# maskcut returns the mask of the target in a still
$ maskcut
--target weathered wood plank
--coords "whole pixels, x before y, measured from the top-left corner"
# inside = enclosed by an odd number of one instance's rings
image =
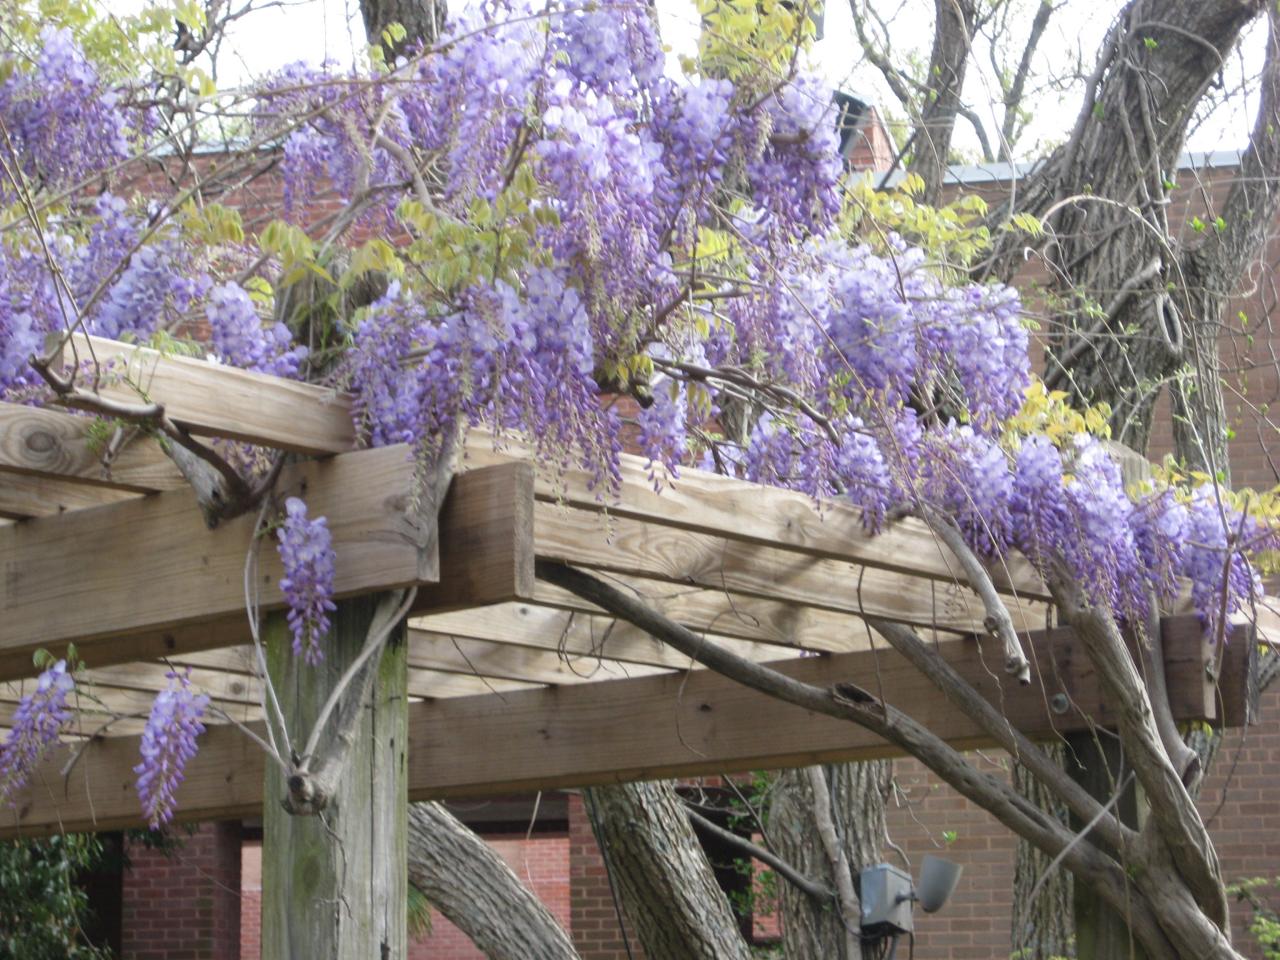
[[[279,800],[288,795],[284,774],[275,763],[267,764],[262,811],[264,830],[262,853],[262,956],[269,958],[331,958],[335,960],[403,960],[407,955],[407,685],[406,647],[402,626],[381,653],[367,697],[353,709],[339,708],[318,747],[322,755],[345,742],[344,771],[321,816],[291,815]],[[267,624],[269,668],[289,730],[304,741],[346,669],[359,658],[379,599],[372,595],[339,603],[324,662],[311,667],[293,654],[289,632],[282,616],[272,617]]]
[[[89,437],[91,419],[57,411],[0,402],[0,472],[55,477],[71,482],[108,486],[143,493],[182,488],[186,482],[173,463],[152,439],[139,435],[125,443],[116,453],[108,466],[103,466],[101,454]]]
[[[618,621],[599,611],[591,612],[519,603],[495,605],[479,609],[432,615],[413,621],[414,625],[434,635],[490,641],[512,648],[530,648],[553,651],[592,662],[603,659],[639,665],[683,669],[690,668],[689,658],[626,622]],[[799,648],[779,643],[761,643],[710,630],[699,630],[709,639],[744,658],[758,662],[794,657]],[[833,639],[832,650],[842,652],[868,648],[865,625],[846,617],[851,626],[843,630],[853,641],[847,647],[837,648]]]
[[[175,490],[104,507],[33,520],[0,529],[0,623],[0,676],[17,662],[25,669],[35,648],[58,648],[74,640],[92,667],[122,661],[110,651],[119,636],[147,633],[152,657],[228,638],[239,631],[235,644],[245,640],[245,566],[256,518],[247,514],[210,531],[205,527],[191,493]],[[425,547],[427,529],[406,512],[413,490],[413,466],[404,447],[387,447],[287,467],[277,487],[280,496],[303,495],[313,516],[327,516],[337,557],[335,588],[339,597],[436,579],[437,555]],[[269,541],[257,545],[259,564],[256,586],[262,604],[275,607],[284,602],[278,586],[282,573],[276,550]],[[208,630],[198,627],[201,621],[217,624]]]
[[[574,653],[565,648],[520,647],[509,644],[411,629],[409,659],[411,667],[448,672],[464,678],[478,676],[533,683],[555,685],[573,685],[663,672],[663,667],[622,662],[588,653]]]
[[[624,485],[614,499],[591,487],[592,475],[580,469],[569,469],[553,476],[540,470],[536,481],[539,499],[635,520],[652,521],[683,530],[733,538],[758,545],[783,547],[806,555],[881,568],[949,582],[962,575],[959,565],[923,522],[911,517],[897,520],[876,536],[866,532],[861,511],[836,499],[819,505],[802,493],[764,486],[691,468],[682,468],[680,478],[661,492],[654,491],[644,457],[623,454],[620,465]],[[468,463],[477,468],[513,458],[529,458],[531,449],[517,440],[504,439],[496,452],[492,435],[473,430],[468,442]],[[1011,555],[1006,569],[993,572],[996,583],[1030,599],[1049,599],[1045,586],[1024,558]]]
[[[888,756],[892,748],[856,727],[791,707],[704,670],[409,705],[409,797],[415,800],[597,784],[623,780],[696,775]],[[938,649],[1027,735],[1044,740],[1085,726],[1085,714],[1105,725],[1110,718],[1098,682],[1070,631],[1037,634],[1032,645],[1042,678],[1023,688],[989,665],[1001,662],[994,644],[981,655],[973,640],[944,642]],[[65,753],[59,750],[42,765],[39,777],[13,809],[0,810],[0,835],[137,824],[131,767],[136,761],[136,738],[110,738],[90,746],[66,784],[57,773]],[[796,659],[777,665],[778,669],[821,686],[854,681],[910,713],[959,748],[988,746],[981,733],[908,663],[886,648],[847,654]],[[236,730],[221,727],[208,732],[179,792],[180,816],[194,820],[252,814],[262,802],[263,756]],[[1201,686],[1200,666],[1188,662],[1167,671],[1170,690]]]
[[[72,347],[81,364],[93,358],[101,363],[111,361],[113,376],[103,381],[103,395],[127,402],[142,402],[141,389],[148,401],[162,403],[169,418],[196,435],[221,437],[312,455],[339,453],[353,450],[356,444],[349,397],[328,389],[188,357],[166,356],[154,350],[96,337],[74,336]],[[64,354],[64,362],[71,362],[71,349]]]
[[[84,485],[47,477],[41,477],[12,473],[0,473],[0,516],[15,520],[55,516],[70,512],[138,498],[139,494],[107,487]]]
[[[439,539],[441,554],[439,582],[421,586],[413,610],[448,610],[532,597],[535,589],[534,562],[534,476],[531,464],[514,461],[456,476],[441,508]]]
[[[982,630],[986,614],[979,600],[967,587],[877,568],[859,566],[725,537],[695,533],[659,524],[616,517],[540,502],[534,508],[537,555],[592,569],[772,600],[779,600],[842,613],[870,615],[921,626],[965,632]],[[1035,630],[1046,622],[1045,604],[1010,597],[1006,601],[1017,629]]]
[[[174,491],[133,503],[102,508],[105,524],[67,516],[0,527],[0,624],[0,680],[29,676],[33,650],[43,647],[60,653],[68,641],[77,641],[82,656],[93,667],[242,646],[251,640],[244,610],[243,571],[252,517],[207,532],[187,492]],[[412,467],[404,447],[357,452],[293,468],[282,478],[281,495],[303,489],[312,514],[328,516],[338,555],[338,592],[346,596],[403,581],[418,531],[398,517],[412,490]],[[528,529],[532,497],[527,464],[508,464],[493,470],[478,470],[456,477],[440,516],[445,593],[441,605],[500,603],[528,593],[534,567]],[[261,603],[267,610],[282,604],[277,585],[281,574],[275,548],[269,541],[260,547]],[[81,562],[76,580],[61,589],[68,569]],[[124,506],[138,512],[115,514]],[[187,597],[168,594],[186,589]]]

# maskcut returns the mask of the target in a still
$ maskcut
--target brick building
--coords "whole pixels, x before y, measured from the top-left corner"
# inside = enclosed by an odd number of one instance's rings
[[[116,889],[97,902],[119,901],[119,922],[110,939],[126,960],[254,960],[258,955],[261,862],[259,836],[254,824],[203,824],[167,853],[128,843],[128,868],[107,882]],[[966,868],[957,893],[941,914],[918,917],[915,955],[923,960],[975,960],[1008,956],[1015,840],[1006,830],[909,759],[894,763],[899,789],[889,813],[890,837],[916,865],[924,853],[943,852]],[[536,820],[532,798],[454,805],[455,812],[485,836],[570,932],[584,960],[625,960],[642,956],[637,943],[627,943],[610,894],[607,873],[580,799],[571,793],[541,797]],[[1263,723],[1228,736],[1200,802],[1229,880],[1280,873],[1280,739],[1280,689],[1263,698]],[[1275,368],[1254,356],[1270,349],[1272,337],[1227,333],[1223,353],[1242,389],[1229,403],[1238,435],[1233,444],[1234,481],[1239,485],[1271,486],[1278,480],[1267,449],[1265,406],[1280,394]],[[1191,159],[1181,173],[1176,223],[1207,215],[1230,181],[1237,157],[1218,153]],[[851,97],[842,122],[843,151],[855,166],[882,170],[892,159],[891,143],[873,109]],[[435,916],[430,934],[413,945],[414,960],[471,960],[482,957],[451,924]],[[1016,172],[1004,165],[954,170],[954,187],[998,199]],[[1271,317],[1276,299],[1269,283],[1278,249],[1268,250],[1240,307],[1256,319]],[[1243,906],[1233,912],[1234,931],[1255,958],[1262,954],[1243,934],[1249,913]],[[974,758],[987,769],[1006,770],[1009,758],[994,752]],[[775,928],[769,918],[755,918],[754,931],[764,941]],[[1169,444],[1167,411],[1156,434],[1157,453]],[[1033,267],[1022,281],[1035,283]]]

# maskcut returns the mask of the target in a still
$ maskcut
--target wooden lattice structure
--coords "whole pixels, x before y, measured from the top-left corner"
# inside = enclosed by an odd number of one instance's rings
[[[979,729],[865,626],[866,615],[916,625],[1021,730],[1036,739],[1109,721],[1107,705],[1071,630],[1050,628],[1048,594],[1029,567],[1012,563],[997,584],[1027,642],[1036,677],[1024,688],[1003,674],[999,647],[983,633],[983,606],[963,584],[958,565],[923,524],[908,518],[871,537],[853,508],[692,470],[658,494],[641,459],[624,458],[621,495],[602,499],[584,472],[540,473],[520,446],[473,436],[434,532],[414,516],[414,464],[407,447],[356,450],[348,399],[325,389],[101,340],[80,340],[80,353],[128,363],[130,379],[192,435],[233,439],[298,454],[277,483],[279,495],[301,494],[333,530],[340,597],[417,584],[409,650],[409,797],[423,799],[882,756],[891,748],[862,730],[770,699],[713,674],[633,627],[534,577],[541,557],[594,571],[726,649],[824,686],[850,679],[903,708],[956,746],[987,744]],[[252,583],[245,574],[255,518],[245,515],[209,531],[185,482],[154,440],[141,436],[120,448],[105,467],[86,418],[52,410],[2,405],[0,423],[0,722],[5,727],[31,675],[33,651],[76,645],[101,703],[82,709],[70,771],[67,751],[50,757],[14,808],[0,811],[0,835],[138,825],[133,770],[146,709],[172,665],[192,667],[192,680],[240,724],[260,726],[260,693],[245,610],[247,593],[267,608],[281,606],[279,563],[270,543],[259,544]],[[1193,616],[1164,620],[1165,673],[1175,719],[1244,723],[1251,642],[1208,647]],[[212,722],[179,795],[179,815],[192,820],[251,815],[263,809],[264,756],[234,724]],[[107,386],[125,400],[138,399],[132,388]]]

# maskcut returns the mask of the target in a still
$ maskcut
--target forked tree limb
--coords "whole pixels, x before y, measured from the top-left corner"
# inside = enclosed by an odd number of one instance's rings
[[[1208,930],[1196,925],[1186,932],[1189,941],[1175,945],[1167,936],[1161,919],[1141,896],[1135,897],[1131,880],[1122,866],[1091,843],[1072,844],[1076,836],[1055,818],[1020,796],[1007,782],[975,769],[964,757],[917,721],[850,682],[823,690],[704,642],[698,635],[649,608],[646,604],[579,570],[555,561],[540,559],[536,563],[536,576],[586,599],[643,630],[700,663],[741,684],[816,713],[860,724],[921,761],[961,794],[988,811],[1013,832],[1053,856],[1067,850],[1063,863],[1085,882],[1092,884],[1106,901],[1130,918],[1135,936],[1155,956],[1239,957],[1232,951],[1223,952]]]
[[[885,638],[893,648],[929,679],[948,699],[1002,748],[1019,762],[1083,821],[1096,820],[1097,835],[1107,844],[1119,851],[1130,850],[1138,834],[1121,823],[1116,816],[1105,811],[1099,801],[1066,774],[1061,765],[1019,731],[988,701],[983,697],[942,657],[912,629],[897,623],[867,618],[868,624]]]
[[[1203,913],[1220,929],[1227,930],[1227,900],[1216,854],[1191,796],[1165,750],[1156,723],[1147,690],[1126,647],[1122,632],[1109,612],[1090,603],[1080,585],[1060,571],[1051,571],[1047,582],[1065,622],[1075,629],[1112,704],[1127,758],[1149,800],[1151,817],[1144,833],[1154,825],[1175,866]]]

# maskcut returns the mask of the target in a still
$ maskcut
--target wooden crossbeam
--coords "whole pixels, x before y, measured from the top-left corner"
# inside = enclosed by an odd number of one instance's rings
[[[781,601],[848,614],[875,616],[916,625],[962,632],[982,630],[986,614],[978,598],[966,586],[906,575],[895,571],[865,567],[722,536],[695,533],[652,522],[640,521],[540,502],[535,505],[535,539],[538,556],[613,573],[646,577],[663,582]],[[1032,630],[1046,623],[1046,606],[1034,600],[1006,599],[1016,629]],[[660,593],[660,589],[652,585],[645,593]]]
[[[12,473],[0,473],[0,516],[15,520],[54,516],[69,512],[137,498],[138,494],[106,487],[98,487],[48,478]]]
[[[521,603],[508,603],[472,610],[430,615],[413,622],[421,628],[436,635],[490,641],[509,647],[538,649],[590,660],[603,658],[638,665],[682,669],[690,668],[689,658],[626,622],[618,621],[602,613]],[[731,632],[701,631],[710,640],[755,663],[796,656],[796,647],[737,639]],[[845,627],[841,632],[853,641],[840,652],[867,648],[865,627],[851,618],[844,618],[853,628]]]
[[[186,485],[185,479],[155,441],[143,435],[135,435],[115,451],[109,465],[104,465],[102,447],[92,439],[90,429],[93,419],[58,411],[0,402],[0,473],[18,474],[60,479],[68,482],[112,487],[142,493],[182,488]]]
[[[611,517],[658,523],[670,527],[765,546],[782,547],[804,555],[889,570],[951,583],[964,576],[957,562],[922,521],[909,517],[895,521],[877,535],[866,532],[861,511],[836,499],[819,504],[805,494],[756,484],[691,468],[681,468],[680,478],[660,492],[654,491],[645,458],[623,454],[620,465],[623,484],[617,498],[603,498],[590,473],[573,467],[553,476],[538,474],[537,498],[590,511],[607,511]],[[993,576],[998,586],[1029,599],[1049,599],[1046,587],[1025,559],[1014,554]],[[505,437],[495,452],[493,436],[474,430],[468,441],[468,462],[477,468],[515,458],[529,459],[530,447]]]
[[[342,453],[356,448],[350,398],[326,388],[187,357],[163,355],[155,350],[92,336],[76,335],[69,350],[64,351],[64,362],[111,361],[111,375],[104,379],[102,393],[123,402],[154,402],[162,404],[170,419],[197,435],[222,437],[311,455]]]
[[[858,727],[796,709],[705,670],[410,704],[409,792],[413,800],[484,795],[662,777],[689,776],[888,756],[893,749]],[[989,667],[1002,656],[996,645],[981,651],[973,640],[943,642],[940,652],[1022,731],[1039,740],[1086,727],[1086,716],[1103,725],[1113,721],[1085,653],[1069,630],[1054,630],[1029,637],[1039,678],[1026,688]],[[132,767],[137,761],[137,738],[113,737],[90,744],[68,780],[58,774],[66,754],[51,755],[14,808],[0,809],[0,835],[35,834],[63,829],[110,829],[139,824]],[[916,669],[888,649],[790,660],[776,668],[821,687],[851,681],[907,711],[957,748],[983,747],[989,743]],[[257,815],[262,806],[263,756],[240,732],[223,727],[208,731],[178,793],[179,816],[193,820]],[[1166,676],[1177,720],[1189,721],[1213,716],[1203,694],[1205,661],[1213,656],[1193,619],[1166,635]],[[1247,652],[1247,644],[1230,644],[1224,652],[1232,662]]]
[[[147,634],[151,657],[216,641],[221,625],[245,631],[246,559],[253,544],[254,515],[244,515],[211,531],[205,527],[191,492],[176,490],[91,510],[38,519],[0,530],[0,559],[5,573],[0,586],[0,677],[17,667],[25,674],[34,649],[76,642],[92,667],[139,657],[136,646],[111,652],[119,637]],[[345,595],[437,579],[437,557],[429,529],[406,514],[414,487],[414,466],[405,447],[388,447],[287,467],[277,488],[282,496],[303,494],[313,515],[327,516],[337,556],[336,593]],[[282,573],[276,551],[269,540],[256,546],[260,566],[252,588],[268,608],[284,602],[278,586]]]
[[[568,650],[523,647],[494,641],[469,638],[414,629],[410,631],[410,647],[408,659],[411,666],[457,674],[461,676],[474,675],[552,685],[572,685],[665,672],[661,666],[626,663],[588,653],[574,653]]]

